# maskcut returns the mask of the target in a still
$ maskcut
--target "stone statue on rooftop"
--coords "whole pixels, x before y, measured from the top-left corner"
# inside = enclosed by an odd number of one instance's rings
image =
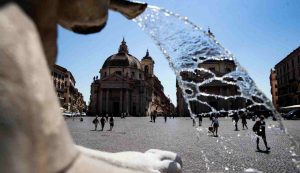
[[[144,153],[132,152],[109,153],[90,149],[75,145],[71,137],[61,114],[58,102],[50,75],[50,70],[56,61],[57,49],[57,23],[69,30],[83,34],[98,32],[104,27],[108,16],[108,10],[114,10],[131,19],[143,12],[148,4],[130,2],[125,0],[17,0],[1,0],[0,5],[0,104],[0,167],[1,172],[15,173],[19,172],[26,173],[40,173],[44,172],[55,173],[67,172],[72,173],[111,173],[164,172],[168,173],[175,172],[181,172],[182,163],[180,158],[172,152],[157,150],[149,150]]]

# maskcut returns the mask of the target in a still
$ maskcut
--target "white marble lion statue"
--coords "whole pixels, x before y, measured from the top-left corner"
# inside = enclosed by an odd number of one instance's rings
[[[104,27],[108,16],[108,10],[113,10],[119,12],[129,19],[134,18],[145,10],[147,4],[118,0],[0,0],[0,7],[0,173],[61,173],[65,172],[72,173],[162,173],[176,173],[182,171],[182,160],[173,152],[152,149],[143,153],[130,151],[117,153],[111,153],[94,150],[75,145],[71,137],[61,114],[49,70],[56,61],[57,47],[57,25],[81,34],[86,34],[98,32]]]

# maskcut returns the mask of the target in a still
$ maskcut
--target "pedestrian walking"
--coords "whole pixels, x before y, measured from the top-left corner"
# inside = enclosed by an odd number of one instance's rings
[[[202,115],[200,113],[198,116],[199,124],[199,126],[202,126]]]
[[[101,127],[101,131],[103,131],[106,121],[103,115],[101,119],[100,118]]]
[[[153,122],[153,113],[150,113],[150,122]]]
[[[244,130],[245,128],[246,126],[246,129],[248,129],[247,124],[247,116],[244,112],[241,116],[242,122],[242,126]]]
[[[214,118],[213,116],[212,124],[211,125],[213,128],[213,135],[216,137],[218,137],[218,132],[219,122],[217,114]],[[214,134],[215,132],[215,136]]]
[[[157,114],[156,110],[153,115],[153,122],[155,123],[156,118]]]
[[[235,125],[235,131],[238,131],[238,126],[239,116],[237,112],[234,112],[233,114],[232,121],[234,121]]]
[[[99,123],[98,116],[97,114],[95,118],[92,122],[93,123],[95,127],[95,132],[97,129],[97,127]]]
[[[108,122],[109,118],[108,114],[106,114],[106,122]]]
[[[262,138],[266,148],[266,151],[269,151],[270,149],[270,148],[267,144],[266,135],[265,128],[266,124],[264,120],[264,116],[262,115],[261,115],[254,125],[253,127],[253,131],[256,133],[257,137],[256,141],[257,145],[257,150],[260,151],[261,151],[259,145],[260,136]]]
[[[164,114],[164,118],[166,124],[167,121],[167,114]]]
[[[194,127],[196,123],[195,118],[192,118],[193,125]]]
[[[109,120],[110,126],[110,130],[111,132],[114,126],[114,119],[112,115]]]

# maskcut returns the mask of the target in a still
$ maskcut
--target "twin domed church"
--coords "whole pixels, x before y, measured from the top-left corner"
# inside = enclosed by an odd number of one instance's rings
[[[95,77],[91,85],[91,92],[89,108],[89,113],[95,115],[95,114],[100,115],[107,114],[115,116],[119,116],[123,113],[126,113],[132,116],[147,116],[154,112],[163,113],[168,113],[173,106],[170,101],[170,99],[165,96],[163,87],[159,79],[154,74],[154,61],[147,50],[145,56],[140,60],[129,53],[125,40],[123,39],[117,53],[110,56],[106,59],[100,71],[100,77]]]

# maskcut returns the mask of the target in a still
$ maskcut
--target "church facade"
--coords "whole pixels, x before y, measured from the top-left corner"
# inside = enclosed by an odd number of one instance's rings
[[[147,50],[146,54],[141,61],[129,53],[125,40],[123,39],[119,48],[118,53],[112,55],[107,58],[100,70],[100,77],[94,77],[91,86],[91,91],[89,109],[89,113],[92,115],[100,115],[107,114],[115,116],[119,116],[123,113],[127,113],[131,116],[148,116],[153,113],[169,113],[172,106],[169,98],[165,96],[163,87],[160,81],[154,74],[154,65],[155,63]]]

